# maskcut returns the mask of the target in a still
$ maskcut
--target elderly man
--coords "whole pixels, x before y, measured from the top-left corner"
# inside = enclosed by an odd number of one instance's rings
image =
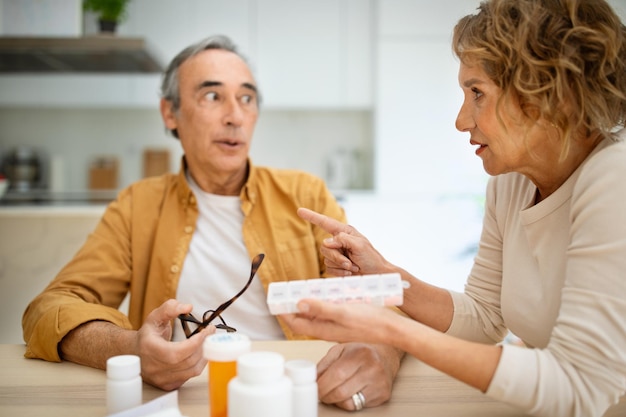
[[[201,347],[204,339],[216,329],[211,325],[187,337],[177,317],[199,317],[239,293],[250,275],[250,260],[261,252],[266,256],[248,290],[219,317],[254,340],[295,338],[287,326],[270,314],[264,299],[267,286],[273,280],[302,279],[325,276],[326,272],[319,250],[327,232],[298,218],[296,208],[305,206],[344,222],[345,214],[321,179],[302,172],[253,166],[248,156],[259,109],[259,93],[249,66],[227,37],[211,37],[183,50],[170,63],[163,78],[160,108],[165,127],[179,140],[184,151],[180,172],[141,180],[124,189],[110,205],[82,248],[43,292],[32,301],[23,316],[26,357],[55,361],[66,360],[104,370],[107,358],[121,354],[137,354],[141,359],[143,381],[166,390],[176,389],[206,366]],[[403,354],[387,345],[336,344],[318,364],[319,399],[347,410],[379,405],[387,400]],[[117,309],[129,291],[130,297],[128,317]]]

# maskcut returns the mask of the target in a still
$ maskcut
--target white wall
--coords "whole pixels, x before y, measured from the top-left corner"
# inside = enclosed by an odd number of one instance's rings
[[[474,148],[469,145],[469,134],[458,132],[455,127],[455,120],[463,98],[458,82],[458,62],[451,50],[451,35],[456,22],[466,14],[473,13],[479,4],[479,0],[442,0],[437,2],[425,0],[382,0],[377,2],[376,61],[375,81],[377,93],[375,115],[375,189],[384,196],[411,193],[417,200],[427,195],[452,194],[482,194],[487,177],[483,171],[481,161],[474,154]],[[626,0],[609,0],[622,18],[626,23]]]

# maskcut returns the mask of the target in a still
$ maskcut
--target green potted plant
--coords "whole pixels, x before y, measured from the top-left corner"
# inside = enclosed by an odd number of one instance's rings
[[[114,33],[118,24],[127,18],[127,7],[130,1],[131,0],[83,0],[83,10],[93,12],[97,15],[101,33],[102,32],[110,32]]]

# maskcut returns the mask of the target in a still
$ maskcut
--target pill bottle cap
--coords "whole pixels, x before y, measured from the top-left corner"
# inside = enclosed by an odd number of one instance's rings
[[[141,370],[140,359],[137,355],[121,355],[108,358],[106,366],[106,374],[109,379],[122,380],[133,378],[140,375]]]
[[[246,335],[238,333],[217,333],[206,338],[203,343],[203,352],[205,359],[212,361],[224,362],[235,361],[242,354],[250,351],[251,345],[250,339]]]
[[[315,363],[311,361],[307,360],[300,359],[298,360],[290,360],[285,363],[285,370],[287,375],[292,381],[296,385],[311,383],[316,381],[317,377],[317,369]]]
[[[259,351],[244,354],[239,357],[237,361],[237,376],[246,383],[255,384],[264,383],[279,380],[284,374],[284,360],[283,356],[275,352]]]

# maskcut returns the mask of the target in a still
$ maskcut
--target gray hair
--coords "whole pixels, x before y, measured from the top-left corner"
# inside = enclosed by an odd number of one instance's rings
[[[245,63],[249,65],[246,57],[241,54],[235,44],[229,37],[222,35],[216,35],[204,39],[185,48],[172,59],[163,74],[161,86],[161,98],[162,98],[172,103],[172,109],[175,113],[180,107],[180,95],[178,75],[179,67],[187,60],[206,50],[215,49],[229,51],[239,56]],[[258,93],[257,102],[259,106],[261,101],[260,93]],[[171,133],[178,138],[177,132],[174,129]]]

